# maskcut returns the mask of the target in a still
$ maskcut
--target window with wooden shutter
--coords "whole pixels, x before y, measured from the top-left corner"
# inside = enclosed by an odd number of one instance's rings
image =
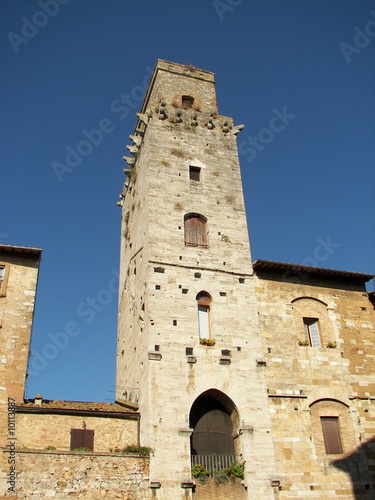
[[[207,247],[207,238],[206,219],[202,216],[198,214],[189,214],[185,216],[184,226],[185,232],[185,245],[188,246],[203,247]]]
[[[339,454],[343,453],[340,431],[339,422],[339,417],[321,417],[321,422],[326,452],[328,454]]]
[[[70,450],[73,450],[85,448],[90,451],[94,451],[94,430],[82,429],[71,429]]]

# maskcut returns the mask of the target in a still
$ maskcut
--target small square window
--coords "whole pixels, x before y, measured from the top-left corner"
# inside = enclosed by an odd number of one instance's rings
[[[199,167],[193,166],[189,166],[189,177],[191,181],[201,182],[201,168]]]
[[[192,109],[194,104],[194,98],[191,96],[186,95],[182,95],[182,105],[183,109]]]

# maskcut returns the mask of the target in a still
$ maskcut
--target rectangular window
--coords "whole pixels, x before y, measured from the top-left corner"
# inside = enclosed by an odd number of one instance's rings
[[[200,182],[201,178],[201,167],[189,166],[189,176],[190,180],[198,182]]]
[[[304,318],[304,322],[306,337],[312,347],[321,347],[321,345],[318,327],[318,319],[314,318]]]
[[[70,450],[82,449],[83,448],[87,449],[90,451],[94,451],[94,430],[82,429],[71,429]]]
[[[209,311],[210,309],[209,305],[198,304],[198,311],[199,333],[199,337],[202,338],[210,338],[209,319]]]
[[[321,417],[321,422],[324,440],[326,452],[328,454],[339,454],[343,453],[340,431],[339,422],[339,417]]]

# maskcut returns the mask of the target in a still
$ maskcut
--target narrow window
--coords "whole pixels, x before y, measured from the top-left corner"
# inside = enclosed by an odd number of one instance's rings
[[[6,265],[2,264],[0,264],[0,296],[5,296],[6,294],[7,283],[9,272],[9,268],[7,269]]]
[[[1,265],[0,266],[0,292],[2,291],[3,285],[5,274],[5,266]]]
[[[193,108],[194,100],[194,98],[190,96],[184,95],[182,97],[182,105],[183,109],[189,109]]]
[[[341,454],[343,451],[340,432],[339,421],[339,417],[321,417],[321,422],[324,440],[326,452],[328,454]]]
[[[94,450],[94,430],[82,429],[71,429],[70,450],[85,449],[92,451]]]
[[[201,168],[199,167],[193,166],[189,166],[189,177],[191,181],[201,182]]]
[[[196,297],[198,308],[198,316],[199,338],[202,339],[207,339],[211,338],[210,325],[210,314],[211,298],[208,293],[204,292],[200,292]]]
[[[304,322],[306,337],[311,346],[316,347],[321,347],[319,332],[318,327],[318,319],[314,318],[304,318]]]
[[[184,219],[185,239],[185,245],[188,246],[203,247],[207,247],[207,239],[206,218],[199,214],[187,214]]]

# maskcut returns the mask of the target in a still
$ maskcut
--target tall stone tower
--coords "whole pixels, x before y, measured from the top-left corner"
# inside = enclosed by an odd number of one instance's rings
[[[191,498],[186,481],[191,475],[191,462],[208,464],[209,459],[246,461],[245,482],[251,483],[251,498],[274,498],[271,482],[275,468],[270,419],[248,237],[236,141],[236,136],[243,127],[233,125],[232,119],[218,114],[213,73],[158,59],[135,129],[129,157],[125,157],[127,178],[122,193],[122,222],[117,370],[117,398],[137,403],[141,413],[140,444],[152,448],[150,480],[160,485],[155,494],[162,499]]]

